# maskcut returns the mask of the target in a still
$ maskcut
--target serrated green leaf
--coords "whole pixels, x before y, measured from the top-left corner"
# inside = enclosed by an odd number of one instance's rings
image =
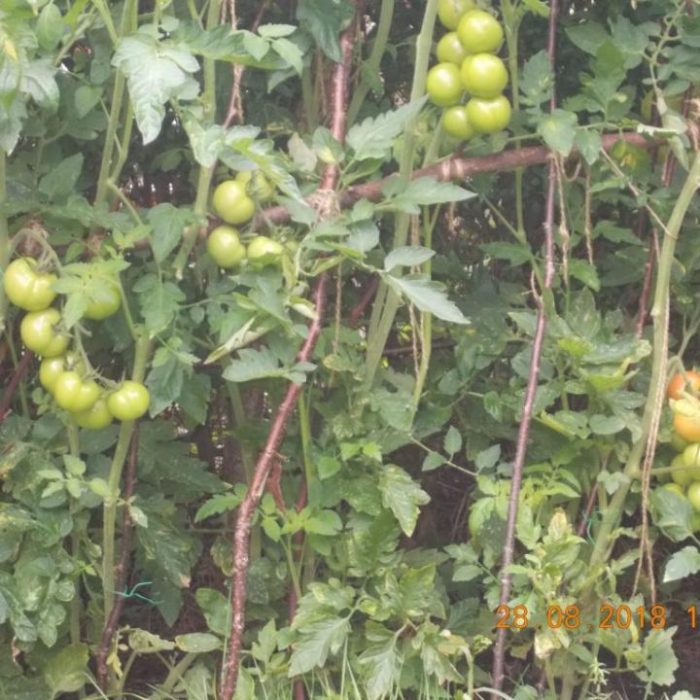
[[[384,263],[384,270],[389,273],[395,268],[400,266],[407,267],[417,267],[433,257],[436,253],[430,249],[420,246],[403,246],[393,249],[386,257]]]
[[[576,127],[578,122],[576,114],[560,109],[555,109],[552,113],[544,117],[540,122],[538,126],[538,131],[549,147],[566,157],[572,150],[576,133]]]
[[[384,278],[397,293],[404,296],[420,310],[429,313],[445,321],[457,324],[468,325],[470,322],[447,296],[442,285],[423,275],[415,275],[398,278],[391,275],[384,275]]]
[[[395,139],[400,135],[409,121],[418,115],[427,98],[423,98],[414,102],[404,105],[396,110],[382,114],[375,118],[368,118],[352,127],[348,132],[346,140],[348,145],[354,152],[354,160],[372,159],[370,158],[382,159],[388,154],[392,147]]]
[[[419,507],[428,503],[431,499],[410,476],[407,472],[397,465],[390,464],[383,467],[379,481],[379,488],[384,506],[392,511],[405,535],[410,537],[414,531],[419,513]]]
[[[323,668],[330,654],[336,655],[343,646],[350,631],[350,624],[346,618],[334,616],[303,626],[299,631],[299,639],[294,644],[288,672],[290,678],[307,672],[315,668]]]
[[[681,579],[695,574],[700,571],[700,552],[696,546],[689,545],[671,555],[665,566],[663,579],[664,583]]]
[[[154,141],[159,134],[165,113],[165,105],[171,98],[190,99],[196,98],[199,92],[198,83],[190,76],[199,70],[199,64],[186,47],[168,42],[160,42],[145,30],[122,39],[119,43],[111,64],[122,71],[126,77],[129,92],[134,108],[134,113],[138,127],[142,135],[144,145]]]
[[[455,202],[468,200],[476,195],[452,183],[439,181],[432,177],[423,177],[412,180],[407,184],[402,182],[399,176],[388,180],[385,185],[383,191],[388,200],[387,205],[392,209],[411,214],[419,214],[421,206]]]

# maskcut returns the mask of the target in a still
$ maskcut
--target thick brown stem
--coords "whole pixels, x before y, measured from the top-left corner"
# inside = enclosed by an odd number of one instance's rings
[[[126,598],[120,595],[115,598],[114,605],[105,625],[96,657],[97,679],[99,687],[106,692],[108,683],[108,671],[106,660],[112,646],[112,640],[117,629]],[[122,524],[122,537],[120,558],[115,568],[115,580],[116,588],[115,593],[123,591],[127,583],[129,559],[131,554],[131,549],[133,526],[129,513],[128,507],[124,506]],[[138,428],[135,428],[132,439],[125,477],[124,499],[127,503],[133,496],[135,488],[138,448]]]
[[[278,458],[278,450],[284,437],[288,421],[294,409],[301,389],[300,385],[290,384],[284,399],[280,405],[270,430],[266,444],[259,458],[247,493],[237,512],[233,541],[233,574],[231,586],[230,601],[232,615],[227,654],[222,673],[222,681],[220,691],[220,700],[232,700],[237,684],[243,633],[245,625],[246,580],[249,563],[249,546],[252,521],[255,511],[264,492],[270,470]],[[326,298],[327,275],[323,274],[318,280],[314,296],[317,317],[310,326],[307,338],[298,356],[299,363],[309,361],[321,330]]]
[[[442,181],[463,180],[478,174],[514,170],[518,168],[540,165],[547,162],[553,157],[550,150],[543,145],[503,151],[496,154],[466,158],[455,156],[413,172],[413,179],[421,177],[430,176]],[[388,180],[396,176],[392,175],[387,178],[350,187],[339,194],[339,204],[342,209],[348,208],[361,199],[376,201],[380,199]],[[618,141],[622,140],[644,148],[649,148],[659,143],[636,133],[606,134],[602,138],[603,149],[608,150]],[[263,227],[290,221],[290,212],[283,206],[275,206],[260,212],[254,223],[256,227]],[[569,158],[577,158],[579,153],[575,150]]]
[[[516,448],[506,522],[506,530],[500,577],[500,590],[499,601],[503,606],[509,602],[512,585],[512,575],[509,569],[514,559],[516,523],[519,503],[519,498],[530,430],[533,408],[538,386],[541,358],[547,323],[545,304],[541,297],[537,295],[537,319],[532,351],[528,383],[525,395]],[[545,265],[544,290],[550,290],[554,277],[554,237],[555,197],[557,186],[558,170],[554,158],[550,156],[546,198],[544,227],[545,237]],[[494,651],[492,671],[492,685],[495,690],[501,691],[504,685],[505,673],[506,629],[498,629]],[[548,55],[553,74],[556,69],[556,31],[558,11],[558,0],[551,0],[550,9],[548,43]],[[556,109],[556,95],[553,89],[550,105],[551,110]],[[494,699],[499,696],[492,694]]]

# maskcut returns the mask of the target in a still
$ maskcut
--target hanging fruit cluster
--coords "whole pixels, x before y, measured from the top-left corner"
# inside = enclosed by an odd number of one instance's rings
[[[218,226],[211,231],[207,240],[207,251],[216,264],[223,269],[232,269],[240,266],[246,262],[256,268],[277,264],[281,259],[285,249],[281,243],[264,235],[252,235],[246,245],[241,239],[241,233],[235,226],[246,224],[252,220],[256,210],[256,203],[270,200],[274,194],[274,189],[263,173],[259,171],[241,171],[234,178],[221,182],[214,191],[211,204],[215,213],[225,224]]]
[[[91,369],[81,347],[70,348],[72,337],[62,326],[61,310],[52,305],[57,295],[53,288],[58,278],[55,274],[41,270],[39,263],[31,257],[21,257],[10,263],[4,273],[3,284],[8,301],[27,312],[20,322],[20,336],[25,346],[42,358],[39,371],[39,381],[59,407],[67,411],[78,426],[94,430],[105,428],[115,419],[123,421],[136,420],[147,412],[150,400],[149,393],[143,383],[127,380],[117,385],[100,377]],[[115,280],[105,284],[98,297],[88,302],[83,317],[95,321],[101,321],[116,313],[122,304],[119,284]]]
[[[695,512],[696,529],[700,529],[700,401],[697,397],[700,387],[700,373],[691,370],[673,376],[668,385],[667,394],[673,415],[673,429],[672,444],[678,453],[671,463],[671,482],[664,484],[663,488],[671,489],[689,501]]]
[[[498,132],[506,128],[510,121],[512,109],[509,100],[502,94],[508,83],[508,72],[503,61],[496,55],[503,42],[504,32],[498,21],[488,12],[476,8],[474,0],[440,0],[438,8],[439,19],[448,32],[438,41],[436,51],[439,63],[429,70],[426,88],[431,101],[444,109],[442,123],[444,130],[453,137],[463,140],[469,139],[478,134],[489,134]],[[468,97],[464,104],[465,93]]]

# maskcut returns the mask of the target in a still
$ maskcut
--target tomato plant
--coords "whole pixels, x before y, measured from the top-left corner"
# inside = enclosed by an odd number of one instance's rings
[[[266,236],[258,235],[250,241],[247,247],[247,258],[253,265],[260,266],[264,266],[278,263],[284,251],[283,246],[278,242]]]
[[[100,389],[96,382],[90,379],[84,380],[77,371],[64,371],[57,376],[53,386],[53,393],[56,403],[62,408],[74,413],[80,413],[88,410],[93,406],[100,394]]]
[[[207,251],[218,266],[225,269],[230,269],[239,265],[246,257],[246,249],[245,245],[241,243],[238,231],[232,227],[226,226],[219,226],[210,233],[207,240]]]
[[[442,118],[442,125],[446,133],[454,137],[465,141],[475,135],[475,131],[469,121],[466,108],[460,105],[446,109]]]
[[[143,416],[147,411],[149,406],[150,400],[149,392],[144,385],[138,382],[128,380],[123,382],[114,392],[110,393],[107,399],[107,406],[112,416],[118,420],[123,421],[133,421]]]
[[[121,305],[121,294],[117,283],[108,281],[101,288],[97,290],[95,298],[90,299],[87,304],[84,316],[91,320],[103,320],[111,316],[117,312]]]
[[[113,421],[113,417],[107,405],[106,400],[102,397],[98,397],[91,407],[86,410],[79,412],[73,414],[73,418],[79,427],[89,430],[101,430],[109,426]]]
[[[27,348],[46,358],[56,357],[64,353],[68,346],[69,340],[68,336],[57,328],[61,321],[61,314],[56,308],[51,308],[41,311],[28,312],[22,320],[20,326],[21,339]]]
[[[700,70],[700,25],[687,2],[577,2],[440,0],[406,1],[180,2],[12,0],[0,11],[0,633],[0,697],[30,700],[121,698],[296,698],[448,700],[484,696],[550,700],[697,696],[693,665],[700,643],[688,624],[700,554],[697,500],[700,477],[700,374],[690,368],[698,356],[700,181],[694,87]],[[604,629],[586,615],[612,605],[614,629]]]
[[[512,110],[509,102],[507,98],[501,95],[492,99],[471,98],[466,105],[466,111],[468,119],[470,123],[476,132],[488,134],[497,132],[506,128],[510,122]]]
[[[53,274],[38,271],[36,259],[25,257],[12,261],[4,272],[3,281],[4,290],[9,300],[17,306],[28,311],[40,311],[50,306],[56,295],[52,288],[56,278]]]
[[[481,53],[468,56],[463,62],[461,68],[462,83],[467,92],[474,97],[489,99],[496,98],[502,93],[508,82],[508,73],[502,60],[496,56],[486,53]]]
[[[695,392],[700,391],[700,374],[694,370],[690,370],[686,372],[674,374],[669,382],[667,389],[667,394],[668,398],[676,400],[681,398],[681,391],[691,391]]]
[[[436,56],[439,62],[444,63],[453,63],[456,65],[461,66],[467,54],[456,32],[452,31],[447,33],[438,41],[436,49]]]
[[[457,34],[465,50],[470,54],[490,53],[498,51],[503,41],[504,35],[501,25],[492,15],[485,11],[475,9],[462,16],[457,27]]]
[[[474,0],[439,0],[438,5],[438,14],[440,21],[445,28],[452,30],[456,29],[460,19],[467,11],[475,9],[476,6]]]
[[[452,63],[440,63],[432,68],[428,74],[426,87],[428,95],[433,103],[439,106],[449,106],[454,105],[460,100],[464,90],[460,75],[460,71],[458,67]]]
[[[248,222],[253,216],[255,212],[255,202],[247,193],[247,184],[237,180],[227,180],[218,185],[213,194],[212,205],[216,214],[226,223],[239,225]]]

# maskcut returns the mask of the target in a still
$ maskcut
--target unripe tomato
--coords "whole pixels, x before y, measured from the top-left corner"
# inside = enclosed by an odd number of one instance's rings
[[[433,103],[439,106],[449,106],[457,104],[461,99],[463,92],[463,87],[459,69],[454,63],[439,63],[430,70],[428,74],[426,87],[428,95]]]
[[[508,72],[502,60],[496,56],[488,53],[469,55],[463,61],[460,72],[464,88],[474,97],[492,99],[499,96],[508,83]]]
[[[693,470],[687,468],[683,455],[677,455],[670,464],[674,469],[671,473],[671,478],[673,482],[681,487],[685,487],[693,481]]]
[[[207,251],[217,265],[222,268],[229,269],[236,267],[246,258],[246,247],[241,243],[238,232],[235,228],[228,226],[219,226],[212,231],[207,240]]]
[[[280,259],[284,251],[284,247],[278,242],[266,236],[258,235],[248,244],[247,251],[247,258],[254,266],[263,267],[267,265],[276,264]]]
[[[667,395],[669,399],[677,400],[681,398],[681,391],[696,392],[700,391],[700,374],[693,370],[685,371],[685,376],[681,373],[674,374],[670,380],[667,389]]]
[[[244,185],[248,194],[255,199],[262,201],[270,200],[274,195],[274,188],[264,174],[259,170],[253,171],[240,171],[234,179]]]
[[[661,488],[671,491],[681,496],[685,496],[685,492],[682,486],[676,483],[665,483]]]
[[[467,53],[473,54],[497,52],[503,41],[504,36],[502,27],[492,15],[483,10],[476,9],[466,13],[460,20],[457,29],[458,36]]]
[[[94,380],[84,380],[78,372],[74,371],[64,371],[56,380],[53,393],[56,402],[60,407],[73,413],[83,412],[89,410],[97,400],[100,395],[100,388]]]
[[[144,415],[147,411],[150,403],[150,395],[146,387],[141,383],[130,380],[126,380],[121,384],[119,388],[108,396],[107,405],[110,412],[117,420],[124,421],[132,421],[137,419]]]
[[[693,482],[688,488],[686,493],[686,497],[695,511],[700,513],[700,482]]]
[[[452,31],[444,35],[437,44],[436,53],[438,61],[450,63],[460,66],[466,57],[467,53],[462,45],[456,32]]]
[[[71,353],[64,355],[43,359],[39,368],[39,380],[42,385],[49,393],[53,393],[56,381],[63,372],[73,369],[82,372],[83,368],[83,364],[77,356]]]
[[[255,204],[252,198],[247,195],[245,185],[235,180],[228,180],[223,182],[215,189],[212,202],[214,210],[219,217],[228,224],[242,224],[251,220],[255,212]]]
[[[647,150],[624,140],[619,140],[613,146],[610,151],[610,155],[615,162],[619,165],[622,170],[632,175],[638,175],[644,172],[648,172],[651,166],[651,158]]]
[[[510,121],[512,109],[507,97],[501,96],[489,100],[478,98],[473,98],[468,101],[466,105],[467,115],[472,126],[477,132],[486,134],[499,132],[507,127]]]
[[[700,413],[688,414],[678,412],[674,414],[673,421],[674,428],[678,435],[689,442],[700,442]]]
[[[86,411],[73,414],[73,418],[79,427],[91,430],[100,430],[105,428],[113,422],[113,417],[109,410],[107,403],[104,397],[100,396],[92,406]]]
[[[675,432],[671,434],[670,446],[677,452],[683,452],[690,443],[682,438]]]
[[[6,295],[10,302],[27,311],[40,311],[48,308],[57,295],[51,288],[56,279],[56,275],[37,271],[37,261],[29,257],[23,257],[15,260],[8,265],[3,275],[3,284]]]
[[[442,125],[445,132],[454,137],[463,140],[467,140],[473,137],[476,133],[469,121],[466,109],[463,105],[456,105],[445,110],[442,119]]]
[[[121,296],[119,288],[116,282],[108,281],[104,285],[93,298],[89,300],[84,314],[85,318],[92,320],[103,320],[113,315],[119,310],[121,303]]]
[[[700,443],[693,443],[686,448],[682,454],[683,461],[686,466],[692,469],[692,480],[696,480],[700,481]],[[697,469],[697,472],[693,471]]]
[[[69,343],[69,337],[55,329],[61,319],[60,312],[54,308],[49,308],[41,311],[29,312],[22,320],[20,326],[20,335],[27,348],[44,357],[55,357],[64,353]]]
[[[460,18],[469,11],[475,9],[476,6],[474,0],[439,0],[438,7],[438,16],[440,21],[445,28],[452,30],[457,28]]]

